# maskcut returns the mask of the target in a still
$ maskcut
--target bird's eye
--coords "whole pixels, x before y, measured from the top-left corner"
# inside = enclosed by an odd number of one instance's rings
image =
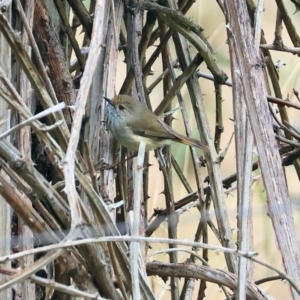
[[[122,110],[124,110],[124,106],[123,105],[119,105],[119,109]]]

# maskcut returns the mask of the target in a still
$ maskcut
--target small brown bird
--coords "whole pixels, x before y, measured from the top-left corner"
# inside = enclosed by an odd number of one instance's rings
[[[162,121],[151,111],[143,104],[133,97],[126,95],[118,95],[111,100],[105,97],[103,98],[110,104],[106,106],[107,125],[109,130],[117,141],[130,150],[137,151],[139,147],[140,142],[144,141],[146,145],[146,151],[152,150],[176,142],[190,146],[199,148],[209,153],[209,148],[199,141],[195,139],[181,135],[176,132],[170,127]]]

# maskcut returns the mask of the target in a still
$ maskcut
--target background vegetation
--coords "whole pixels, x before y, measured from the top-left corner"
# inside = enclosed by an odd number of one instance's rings
[[[297,0],[235,1],[142,1],[16,0],[12,2],[0,0],[0,209],[0,262],[0,299],[192,299],[300,299],[299,218],[298,208],[300,168],[299,161],[299,52],[299,16],[293,12],[300,6]],[[134,159],[112,139],[106,129],[104,95],[111,98],[118,93],[130,93],[152,109],[177,131],[201,140],[211,148],[209,154],[177,144],[160,152],[141,153]]]

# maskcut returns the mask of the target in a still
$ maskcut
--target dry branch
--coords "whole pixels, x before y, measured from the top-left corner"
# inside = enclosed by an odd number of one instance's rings
[[[59,299],[66,295],[99,299],[156,299],[155,288],[146,276],[159,275],[164,279],[169,276],[171,299],[204,298],[210,287],[207,281],[221,285],[225,298],[230,299],[228,288],[232,290],[236,299],[273,299],[254,283],[256,263],[261,264],[288,281],[294,299],[300,299],[299,243],[286,182],[290,181],[289,174],[284,172],[284,166],[293,164],[299,179],[300,175],[299,148],[300,135],[295,124],[289,120],[289,112],[300,107],[287,96],[284,100],[278,68],[273,61],[274,50],[299,55],[299,33],[282,0],[276,0],[277,8],[274,43],[269,45],[262,26],[262,1],[258,1],[257,8],[252,0],[218,1],[218,12],[225,16],[227,37],[226,58],[231,60],[231,81],[223,71],[228,66],[218,60],[220,56],[212,38],[207,36],[206,25],[184,16],[198,4],[191,0],[161,2],[109,0],[73,1],[27,0],[15,0],[12,6],[0,0],[0,43],[5,39],[13,58],[0,51],[0,167],[0,194],[13,209],[15,216],[6,228],[19,222],[29,227],[38,248],[10,254],[7,249],[0,258],[3,263],[11,262],[14,268],[0,267],[0,273],[6,276],[0,283],[0,292],[23,285],[22,300],[32,300],[39,295],[25,291],[33,285],[24,285],[30,280],[46,287],[45,296]],[[149,169],[149,154],[140,152],[136,162],[131,155],[113,141],[106,129],[103,96],[114,97],[118,86],[122,93],[132,94],[152,109],[154,97],[160,99],[155,110],[170,125],[178,105],[187,136],[194,135],[193,120],[199,137],[211,150],[201,155],[192,147],[185,155],[191,158],[191,168],[180,151],[165,149],[155,152],[163,179],[163,193],[165,208],[148,211],[151,204],[148,198],[152,181],[158,181],[153,169]],[[254,200],[253,183],[260,175],[252,174],[259,169],[267,196],[267,205],[286,273],[254,257],[255,235],[252,229],[256,216],[252,214]],[[152,243],[168,244],[168,262],[147,262],[153,251],[146,246]],[[177,236],[187,230],[181,218],[193,209],[198,219],[191,228],[195,241],[182,241]],[[228,271],[221,271],[208,266],[211,251],[219,251]],[[234,114],[235,154],[230,153],[232,149],[227,132],[227,110]],[[237,215],[238,235],[234,235],[228,198],[237,188],[237,198],[233,215]],[[55,265],[51,282],[33,274],[49,264]],[[166,231],[169,239],[143,237],[160,233],[164,219],[168,223]],[[190,258],[185,262],[181,261],[179,245],[185,245]],[[294,46],[285,46],[283,23]],[[226,163],[232,175],[222,180],[221,174]],[[211,110],[210,95],[204,95],[203,88],[214,95],[215,105]],[[229,97],[223,85],[232,87],[233,100],[229,103]],[[213,234],[219,243],[215,246],[209,244]],[[122,79],[122,67],[123,53],[126,73]],[[209,74],[201,71],[202,63],[206,64]],[[21,260],[29,255],[31,259],[23,266]],[[181,186],[186,196],[178,196]],[[84,32],[83,39],[78,31],[82,26]],[[182,288],[179,277],[186,278]],[[197,291],[196,279],[202,280]],[[154,64],[160,75],[151,70]],[[73,53],[77,63],[70,62]],[[296,86],[293,95],[299,99]],[[203,0],[203,8],[211,2]],[[203,265],[194,264],[198,258]],[[258,158],[252,157],[257,150]]]

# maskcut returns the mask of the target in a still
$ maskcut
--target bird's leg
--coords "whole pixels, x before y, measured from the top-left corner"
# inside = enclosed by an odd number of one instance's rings
[[[157,155],[155,155],[159,163],[161,168],[167,168],[168,166],[167,161],[169,160],[166,160],[162,151],[163,147],[160,148],[155,151],[155,154]]]

